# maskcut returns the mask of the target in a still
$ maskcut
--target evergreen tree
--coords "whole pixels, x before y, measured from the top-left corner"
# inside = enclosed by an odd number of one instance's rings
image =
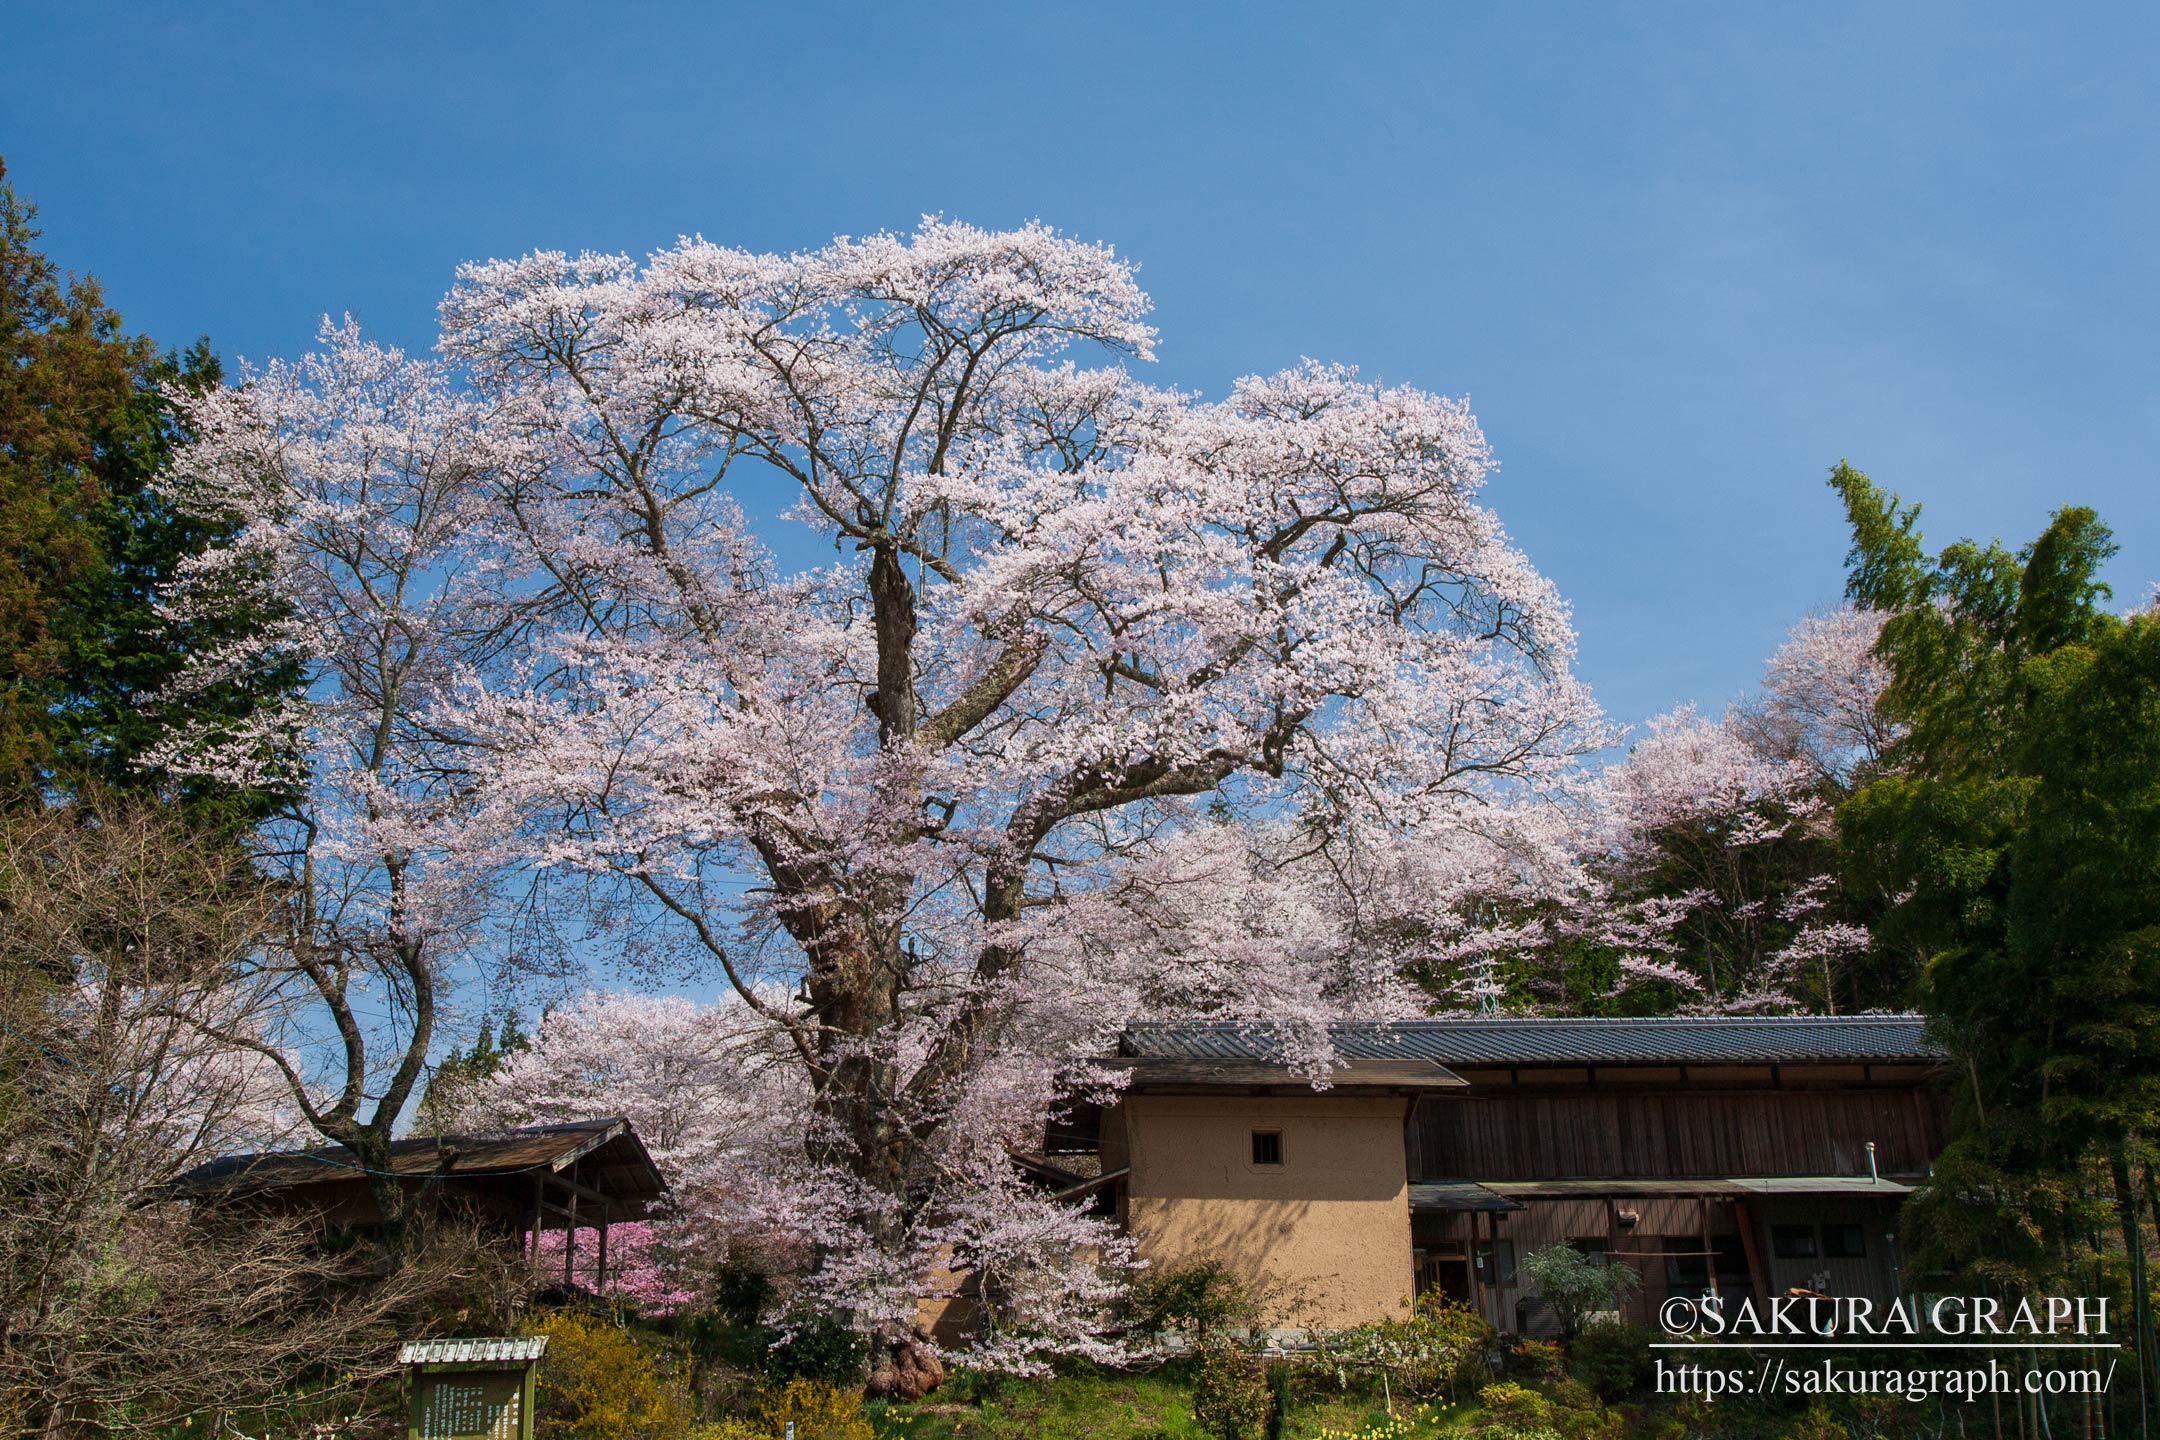
[[[531,1039],[522,1029],[517,1011],[511,1008],[492,1029],[486,1015],[482,1017],[470,1047],[452,1047],[434,1064],[416,1113],[422,1132],[447,1133],[458,1127],[475,1091],[500,1073],[511,1056],[531,1050]]]
[[[211,786],[169,786],[140,764],[172,717],[144,704],[200,646],[254,630],[271,617],[243,606],[209,624],[180,625],[158,614],[155,596],[184,560],[224,536],[215,528],[172,507],[153,482],[184,430],[170,396],[215,385],[220,367],[204,341],[163,357],[147,337],[130,334],[94,279],[64,274],[37,246],[36,210],[9,186],[0,162],[0,804],[18,804],[89,782],[120,789],[158,786],[191,801],[244,815],[261,799],[217,794]],[[296,683],[293,674],[271,668],[189,696],[190,715],[237,718]]]

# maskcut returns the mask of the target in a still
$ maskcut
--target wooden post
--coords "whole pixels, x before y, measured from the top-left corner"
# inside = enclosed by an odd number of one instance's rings
[[[605,1290],[607,1270],[607,1246],[611,1213],[611,1205],[603,1200],[601,1204],[601,1216],[598,1228],[597,1261],[595,1288],[596,1293]]]
[[[1715,1247],[1712,1241],[1712,1199],[1706,1194],[1700,1198],[1699,1221],[1709,1295],[1718,1296],[1718,1285]]]
[[[531,1267],[537,1268],[541,1233],[544,1227],[543,1192],[542,1180],[536,1174],[533,1181],[533,1195],[528,1262]]]
[[[1745,1197],[1733,1200],[1735,1218],[1749,1270],[1750,1282],[1758,1301],[1765,1303],[1771,1298],[1767,1273],[1765,1268],[1751,1210]]]
[[[1479,1235],[1481,1211],[1470,1210],[1468,1256],[1472,1282],[1478,1310],[1481,1317],[1491,1323],[1496,1323],[1488,1312],[1485,1278],[1480,1262],[1479,1248],[1480,1242]]]
[[[1606,1252],[1604,1263],[1608,1265],[1623,1263],[1617,1253],[1621,1247],[1617,1200],[1608,1194],[1604,1199],[1606,1222]],[[1647,1307],[1649,1300],[1642,1286],[1624,1301],[1621,1316],[1624,1321],[1633,1321],[1638,1304]]]
[[[569,1214],[566,1226],[566,1235],[564,1265],[564,1282],[566,1289],[574,1286],[574,1258],[577,1230],[579,1221],[578,1212],[579,1196],[576,1190],[572,1189],[569,1196]]]

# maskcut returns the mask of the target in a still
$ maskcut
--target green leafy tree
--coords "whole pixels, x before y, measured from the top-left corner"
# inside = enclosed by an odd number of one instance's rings
[[[1143,1334],[1158,1335],[1177,1330],[1199,1342],[1205,1342],[1212,1333],[1256,1324],[1263,1304],[1246,1283],[1223,1262],[1211,1258],[1144,1271],[1129,1287],[1126,1303],[1133,1329]]]
[[[1892,672],[1882,706],[1905,730],[1895,747],[1902,772],[1867,784],[1841,810],[1848,865],[1903,895],[1881,924],[1925,954],[1925,1003],[1960,1072],[1953,1140],[1913,1221],[1921,1264],[1997,1290],[2027,1292],[2094,1259],[2094,1177],[2112,1208],[2144,1338],[2150,1337],[2139,1199],[2160,1200],[2152,1162],[2160,1117],[2160,614],[2111,614],[2100,570],[2116,546],[2091,509],[2066,507],[2022,550],[1961,540],[1929,558],[1920,539],[1919,512],[1843,464],[1831,475],[1853,529],[1847,595],[1888,615],[1877,650]]]
[[[108,788],[160,788],[200,809],[212,806],[239,820],[260,809],[261,797],[235,796],[198,783],[179,787],[146,770],[144,762],[173,716],[143,702],[172,678],[188,654],[210,641],[248,634],[275,618],[241,604],[210,621],[174,622],[158,613],[157,593],[187,559],[224,536],[220,528],[176,510],[154,482],[183,431],[169,396],[214,385],[221,371],[206,342],[162,357],[148,337],[130,334],[94,279],[64,274],[37,246],[36,210],[9,186],[0,162],[0,803],[21,804],[91,780]],[[236,720],[298,683],[289,669],[269,665],[189,694],[190,717]]]
[[[1517,1267],[1523,1283],[1552,1308],[1565,1338],[1577,1337],[1592,1316],[1619,1309],[1637,1289],[1641,1278],[1632,1267],[1589,1256],[1564,1242],[1528,1253]]]

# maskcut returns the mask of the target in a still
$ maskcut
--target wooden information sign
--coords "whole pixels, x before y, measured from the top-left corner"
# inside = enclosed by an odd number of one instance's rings
[[[411,1369],[408,1440],[533,1440],[534,1369],[547,1344],[545,1336],[411,1342],[400,1348],[399,1362]]]

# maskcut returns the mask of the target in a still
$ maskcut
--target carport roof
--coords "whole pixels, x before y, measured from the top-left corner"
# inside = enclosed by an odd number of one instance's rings
[[[1413,1213],[1510,1211],[1524,1209],[1522,1204],[1475,1182],[1463,1181],[1413,1182],[1409,1187],[1409,1208]]]
[[[1861,1198],[1900,1199],[1913,1193],[1914,1185],[1864,1176],[1782,1176],[1752,1177],[1649,1179],[1587,1179],[1520,1181],[1449,1180],[1417,1182],[1409,1186],[1412,1211],[1508,1210],[1521,1208],[1521,1201],[1537,1199],[1641,1199],[1691,1197],[1841,1196]]]

